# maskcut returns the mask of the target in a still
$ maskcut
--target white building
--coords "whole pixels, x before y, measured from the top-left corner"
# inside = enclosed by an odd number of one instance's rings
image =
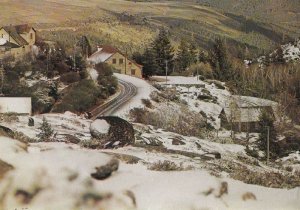
[[[20,114],[31,115],[32,107],[31,97],[0,97],[0,113],[15,113]]]

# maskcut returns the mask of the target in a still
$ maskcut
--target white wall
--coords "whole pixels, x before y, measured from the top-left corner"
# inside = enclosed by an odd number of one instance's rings
[[[32,109],[31,98],[29,97],[0,97],[0,113],[7,113],[12,112],[20,114],[31,114],[31,107]]]

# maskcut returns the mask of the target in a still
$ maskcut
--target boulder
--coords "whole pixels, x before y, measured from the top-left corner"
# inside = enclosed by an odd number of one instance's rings
[[[92,137],[99,140],[102,148],[113,148],[120,147],[132,144],[134,144],[135,141],[134,130],[133,126],[128,122],[125,120],[118,117],[112,116],[102,116],[104,117],[99,117],[91,124],[90,129],[90,130]]]

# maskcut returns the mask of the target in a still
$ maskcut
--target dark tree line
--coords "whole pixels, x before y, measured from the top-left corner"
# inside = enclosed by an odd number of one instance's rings
[[[143,53],[134,53],[132,58],[139,63],[143,65],[143,77],[147,78],[153,75],[166,75],[166,68],[168,71],[168,75],[172,72],[177,71],[181,72],[186,70],[190,65],[198,61],[198,51],[195,44],[191,44],[184,40],[182,40],[178,50],[177,55],[175,54],[175,50],[171,43],[169,33],[165,30],[161,30],[159,34],[153,42],[147,47]]]

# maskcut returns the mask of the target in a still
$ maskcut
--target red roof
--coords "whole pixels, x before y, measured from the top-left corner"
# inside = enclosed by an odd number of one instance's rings
[[[119,50],[118,49],[113,47],[114,46],[106,45],[98,45],[98,50],[93,54],[91,56],[95,55],[99,53],[105,53],[112,54],[119,53],[125,57],[134,64],[140,67],[144,67],[143,66],[137,63],[133,60],[130,59],[124,54]]]

